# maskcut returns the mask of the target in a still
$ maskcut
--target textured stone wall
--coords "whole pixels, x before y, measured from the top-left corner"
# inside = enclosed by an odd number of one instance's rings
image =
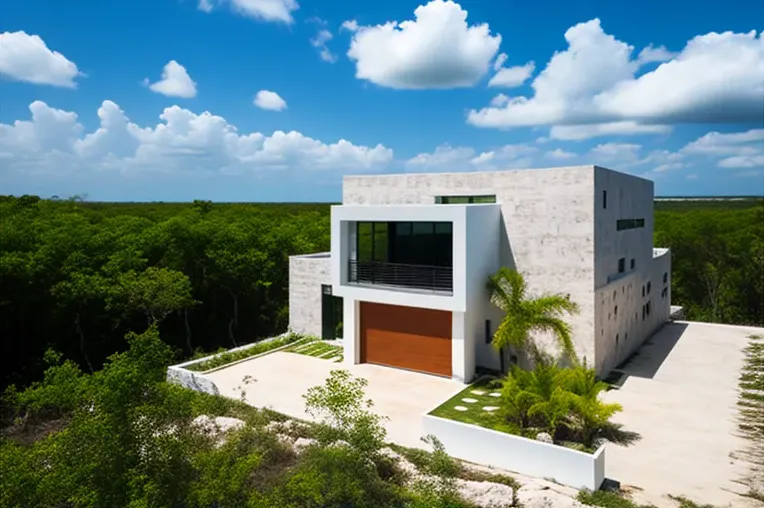
[[[438,195],[495,195],[502,211],[501,244],[500,265],[514,267],[525,275],[531,294],[550,292],[568,294],[581,308],[581,312],[568,320],[573,328],[576,350],[591,361],[594,357],[594,229],[593,225],[594,199],[594,166],[491,172],[357,176],[345,177],[343,184],[343,204],[433,204]],[[548,337],[536,337],[543,345],[550,344]]]
[[[321,284],[331,285],[331,266],[329,252],[311,255],[301,256],[291,256],[289,262],[289,328],[292,332],[320,337],[322,330],[322,297]]]
[[[655,261],[653,257],[653,234],[654,186],[652,181],[602,168],[595,167],[595,283],[596,291],[595,330],[596,344],[595,365],[599,373],[607,372],[621,363],[668,319],[668,304],[670,298],[661,298],[663,268],[665,263]],[[645,219],[644,227],[617,231],[618,219]],[[618,259],[624,259],[625,271],[618,273]],[[643,308],[650,302],[650,311],[643,314]],[[603,192],[607,192],[607,207],[604,206]],[[630,267],[633,259],[635,268]]]

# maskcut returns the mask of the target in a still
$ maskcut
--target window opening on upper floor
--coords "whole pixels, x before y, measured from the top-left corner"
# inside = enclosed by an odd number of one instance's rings
[[[435,196],[435,204],[468,204],[491,203],[496,203],[496,195],[475,195],[473,196]]]

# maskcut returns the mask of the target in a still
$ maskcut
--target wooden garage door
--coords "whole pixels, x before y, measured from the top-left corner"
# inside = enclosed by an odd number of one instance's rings
[[[360,308],[361,350],[361,362],[392,366],[451,377],[452,372],[451,351],[452,323],[451,312],[410,307],[361,302]]]

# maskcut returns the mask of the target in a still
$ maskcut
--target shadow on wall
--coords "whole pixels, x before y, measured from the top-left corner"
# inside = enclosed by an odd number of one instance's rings
[[[505,219],[503,213],[500,216],[500,240],[499,261],[501,266],[505,266],[513,270],[517,270],[516,264],[507,230]]]
[[[622,384],[626,377],[631,376],[650,379],[654,377],[685,331],[688,325],[684,323],[666,323],[617,368],[613,370],[614,373],[621,374],[624,378],[617,384]]]

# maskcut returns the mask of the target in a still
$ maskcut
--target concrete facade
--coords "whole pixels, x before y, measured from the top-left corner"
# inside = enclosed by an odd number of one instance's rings
[[[579,489],[599,490],[605,478],[605,456],[606,446],[602,445],[592,454],[511,434],[453,420],[425,414],[422,426],[425,434],[435,436],[444,446],[451,456],[470,462],[489,466],[526,475],[552,480],[556,483]]]
[[[355,364],[360,362],[359,348],[360,322],[359,315],[360,301],[418,307],[450,311],[452,316],[452,378],[468,383],[474,377],[476,358],[493,363],[491,347],[482,340],[487,309],[486,278],[499,268],[499,235],[501,220],[500,206],[493,204],[452,205],[344,205],[332,207],[332,278],[333,294],[343,298],[344,316],[344,358],[346,363]],[[402,222],[406,221],[447,222],[452,223],[453,245],[453,292],[431,291],[415,291],[371,285],[348,284],[348,261],[356,259],[354,233],[358,221],[363,222]]]
[[[485,341],[485,320],[490,320],[491,334],[501,319],[500,311],[490,304],[485,289],[485,278],[501,265],[519,270],[525,277],[530,294],[565,293],[580,306],[580,313],[565,320],[571,325],[577,354],[601,374],[617,366],[669,316],[670,296],[662,291],[670,282],[670,253],[653,254],[653,183],[648,180],[594,166],[572,167],[514,171],[350,176],[343,178],[343,205],[333,208],[332,240],[333,266],[332,285],[336,294],[341,296],[346,258],[342,246],[354,243],[342,224],[351,224],[355,213],[361,214],[356,220],[364,220],[366,208],[381,220],[386,209],[386,220],[426,220],[429,212],[444,217],[448,209],[463,210],[466,229],[458,234],[454,223],[454,274],[464,270],[464,285],[454,280],[454,291],[466,298],[458,308],[458,328],[470,337],[457,378],[467,380],[470,366],[498,367],[498,356]],[[421,307],[442,308],[432,296],[411,291],[374,289],[346,294],[344,303],[346,347],[351,316],[355,315],[360,300],[396,303]],[[496,195],[496,205],[435,205],[437,196],[473,196]],[[617,231],[616,223],[623,219],[644,219],[643,227]],[[470,250],[481,253],[476,264],[456,256],[463,240],[467,246],[464,255]],[[495,227],[488,218],[477,218],[482,209],[500,209]],[[307,326],[305,312],[290,302],[290,309],[303,314],[292,321],[297,325]],[[536,338],[544,346],[553,347],[550,336]],[[642,321],[642,307],[650,302],[650,313]],[[640,290],[650,282],[651,292],[642,297]],[[619,260],[624,258],[624,271],[619,273]],[[342,220],[335,221],[336,214],[346,214]],[[303,287],[308,282],[289,280]],[[417,218],[423,209],[432,210]],[[355,356],[345,354],[350,362]],[[466,220],[475,213],[475,220]]]
[[[331,253],[319,253],[297,256],[291,256],[289,262],[289,330],[295,333],[312,336],[321,337],[322,328],[322,300],[321,285],[331,285]]]

